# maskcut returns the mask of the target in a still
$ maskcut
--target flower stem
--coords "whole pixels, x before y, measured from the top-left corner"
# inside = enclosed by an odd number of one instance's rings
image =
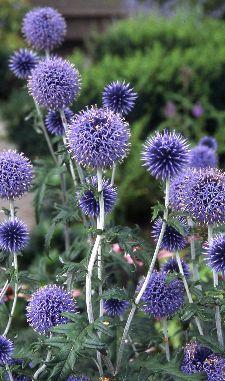
[[[1,302],[4,297],[8,287],[9,281],[8,279],[7,279],[1,291],[0,296],[0,304]]]
[[[46,363],[50,361],[51,357],[51,352],[50,349],[47,353],[46,359],[44,364],[40,367],[38,368],[33,377],[33,380],[37,380],[40,374],[45,370],[47,366],[46,367]]]
[[[113,166],[112,171],[111,182],[111,186],[113,186],[115,182],[115,178],[116,168],[116,163],[114,163]]]
[[[170,181],[169,178],[166,182],[165,199],[165,206],[162,225],[161,230],[155,250],[153,256],[149,269],[144,282],[134,302],[127,320],[122,337],[118,353],[116,370],[116,374],[118,373],[121,363],[125,344],[129,331],[132,321],[138,305],[145,291],[148,284],[155,265],[162,241],[166,227],[168,216],[169,208],[168,210],[169,204],[169,197]]]
[[[198,266],[196,262],[196,256],[195,243],[195,239],[194,234],[192,234],[190,240],[191,253],[191,257],[193,272],[193,281],[196,282],[200,279],[199,276]],[[191,229],[195,228],[194,227],[194,223],[191,218],[188,218],[188,224]]]
[[[11,372],[8,365],[5,366],[6,369],[7,375],[8,373],[9,381],[13,381],[14,380]]]
[[[220,311],[220,307],[217,305],[215,308],[215,319],[217,334],[218,341],[222,348],[223,346],[224,348],[224,342],[222,328],[222,324]],[[208,245],[212,239],[213,235],[213,227],[212,225],[208,225]],[[215,270],[214,272],[213,270],[213,276],[214,288],[217,288],[218,286],[218,275]]]
[[[165,319],[162,319],[162,323],[164,339],[165,346],[166,358],[169,363],[170,361],[170,353],[169,342],[168,329],[167,318],[163,318]]]

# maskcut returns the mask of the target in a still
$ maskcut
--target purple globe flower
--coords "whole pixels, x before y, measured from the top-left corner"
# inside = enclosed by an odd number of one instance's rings
[[[72,376],[72,375],[68,377],[67,381],[90,381],[88,377],[86,376]]]
[[[202,169],[204,170],[194,171],[191,179],[190,177],[185,189],[184,194],[184,210],[190,214],[197,222],[208,224],[220,223],[225,221],[225,181],[224,174],[220,170],[216,169]]]
[[[152,175],[158,179],[159,178],[163,180],[174,177],[176,175],[187,165],[189,157],[189,151],[187,141],[179,134],[174,131],[171,133],[167,131],[163,133],[156,132],[154,136],[148,139],[143,148],[142,156],[143,164]]]
[[[185,190],[190,180],[193,176],[193,170],[186,168],[182,173],[172,179],[170,185],[170,203],[173,209],[177,211],[183,211],[184,209],[184,202],[183,204]]]
[[[176,106],[172,101],[168,101],[165,106],[164,111],[164,116],[167,118],[173,118],[176,114],[176,110],[177,112]]]
[[[127,124],[120,116],[107,109],[92,107],[91,108],[81,112],[75,116],[73,123],[70,126],[67,134],[67,138],[69,149],[72,155],[77,162],[85,167],[89,166],[93,168],[100,168],[111,167],[115,162],[124,160],[123,159],[127,156],[129,148],[129,142],[130,132]]]
[[[205,136],[199,141],[199,145],[202,145],[212,149],[215,151],[217,150],[218,146],[216,139],[210,136]]]
[[[12,149],[7,151],[2,151],[0,154],[0,198],[7,199],[13,199],[21,196],[30,189],[32,183],[33,177],[33,168],[30,162],[22,153],[18,153]]]
[[[125,81],[121,82],[117,81],[109,84],[105,87],[103,93],[102,97],[103,105],[114,112],[117,113],[126,115],[127,114],[133,109],[137,95],[132,88],[129,83],[125,83]]]
[[[123,314],[129,306],[129,302],[125,300],[121,300],[113,298],[106,300],[103,301],[103,305],[105,312],[108,316],[113,317],[119,316]]]
[[[221,272],[224,273],[225,271],[225,235],[223,234],[218,234],[213,237],[213,238],[208,245],[206,249],[207,262],[211,269],[217,272]]]
[[[178,261],[174,258],[171,258],[165,262],[162,268],[162,270],[163,272],[172,273],[174,272],[179,274],[180,273],[179,268],[177,262]],[[190,276],[190,270],[189,266],[185,261],[181,260],[181,262],[184,274],[186,278],[189,278]]]
[[[181,371],[186,374],[193,374],[204,371],[203,370],[203,366],[204,362],[206,359],[212,352],[209,348],[202,346],[198,343],[196,341],[192,341],[186,345],[184,349],[184,354],[181,366]]]
[[[9,66],[10,69],[15,76],[21,79],[26,79],[30,76],[33,69],[35,68],[39,61],[39,58],[36,53],[33,52],[26,49],[21,49],[18,51],[14,52],[12,56],[10,57]]]
[[[53,327],[59,324],[66,324],[69,320],[61,315],[63,312],[67,312],[76,313],[76,306],[71,295],[59,286],[55,285],[48,285],[37,290],[32,296],[28,304],[27,309],[27,321],[38,333],[43,334],[47,332]]]
[[[25,375],[20,374],[12,373],[13,379],[13,381],[31,381],[33,380],[29,377]],[[9,376],[7,376],[3,379],[6,381],[10,381]]]
[[[79,200],[79,206],[83,212],[85,214],[96,218],[99,214],[100,210],[97,191],[97,180],[96,176],[86,180],[87,186],[91,188],[85,191],[80,197],[78,194]],[[105,215],[111,212],[116,202],[117,194],[117,188],[111,185],[109,180],[103,180],[103,188],[104,208]]]
[[[180,219],[180,223],[183,230],[185,234],[185,236],[180,233],[176,228],[172,226],[167,224],[166,227],[162,241],[160,248],[163,249],[173,252],[179,251],[185,248],[188,244],[187,238],[188,230],[187,226],[184,221],[184,219]],[[156,243],[157,242],[160,234],[163,222],[161,218],[158,218],[155,222],[152,228],[152,236]]]
[[[192,110],[192,114],[195,118],[199,118],[203,115],[204,111],[204,110],[200,102],[198,102],[193,106]]]
[[[225,358],[223,357],[219,354],[213,353],[206,358],[204,362],[203,369],[207,376],[208,381],[224,381],[225,379]]]
[[[13,342],[9,339],[3,336],[0,336],[0,365],[3,366],[9,363],[12,357],[12,356],[14,349]]]
[[[56,10],[52,8],[48,7],[39,7],[33,9],[26,14],[23,20],[22,32],[27,41],[29,45],[33,46],[34,49],[42,51],[45,50],[51,50],[58,46],[63,42],[66,32],[66,24],[64,19],[60,13]]]
[[[146,313],[151,314],[156,318],[159,319],[172,316],[176,312],[181,309],[184,303],[184,289],[183,282],[178,279],[174,279],[169,282],[167,276],[169,275],[165,272],[153,272],[146,289],[142,297],[143,306],[142,308]]]
[[[0,248],[4,251],[17,253],[24,249],[27,245],[28,244],[29,236],[28,229],[25,223],[21,220],[17,218],[13,219],[15,220],[7,220],[3,221],[0,225]]]
[[[71,64],[67,61],[57,57],[42,60],[33,70],[28,82],[28,88],[30,93],[38,104],[51,110],[55,110],[64,109],[71,105],[80,92],[80,76],[78,70]]]
[[[49,111],[45,118],[45,124],[48,131],[52,134],[58,136],[63,136],[65,133],[64,127],[62,121],[61,116],[59,111]],[[69,124],[71,123],[74,115],[72,111],[68,108],[67,107],[64,111],[67,122]]]
[[[190,155],[189,166],[195,168],[199,169],[200,168],[209,168],[209,167],[213,168],[217,167],[217,156],[214,150],[205,146],[206,145],[198,145],[190,151]]]

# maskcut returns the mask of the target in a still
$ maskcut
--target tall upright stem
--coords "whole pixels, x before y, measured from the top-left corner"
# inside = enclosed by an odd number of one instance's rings
[[[166,358],[169,363],[170,361],[170,353],[169,342],[168,327],[167,320],[165,317],[163,320],[162,318],[162,323],[164,339],[165,346]]]
[[[7,279],[1,291],[0,296],[0,304],[3,299],[7,290],[9,282],[9,280]]]
[[[47,367],[46,364],[47,363],[50,361],[51,357],[51,352],[50,349],[47,353],[46,360],[45,359],[45,364],[44,364],[40,367],[38,368],[33,377],[33,380],[37,380],[39,376],[46,368]]]
[[[196,262],[196,257],[195,242],[195,238],[193,232],[190,238],[191,257],[193,272],[193,281],[196,282],[199,280],[199,275],[198,266]],[[194,223],[190,217],[188,219],[188,224],[191,230],[193,230],[194,226]]]
[[[224,348],[224,342],[222,328],[222,324],[220,311],[220,307],[217,305],[216,304],[215,311],[215,319],[217,334],[218,341],[222,348],[223,346]],[[213,236],[213,227],[212,225],[208,225],[208,245],[209,243],[209,246]],[[217,288],[218,286],[218,274],[213,269],[213,276],[214,288]]]
[[[153,256],[149,269],[144,282],[134,302],[126,323],[122,337],[119,349],[117,361],[116,374],[118,373],[121,363],[125,344],[134,315],[136,311],[138,305],[145,291],[148,284],[155,265],[162,241],[166,227],[168,218],[169,206],[169,197],[170,181],[169,178],[166,182],[165,199],[165,206],[162,225],[161,230],[155,250]]]
[[[115,182],[116,167],[116,163],[113,164],[111,179],[111,186],[113,186]]]

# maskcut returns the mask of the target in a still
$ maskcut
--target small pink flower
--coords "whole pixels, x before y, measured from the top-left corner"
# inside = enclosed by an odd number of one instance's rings
[[[72,296],[75,298],[80,296],[81,294],[81,290],[79,289],[73,289],[72,292]]]
[[[116,243],[112,245],[112,249],[115,253],[119,253],[118,254],[123,252],[125,250],[121,249],[121,248],[118,243]]]

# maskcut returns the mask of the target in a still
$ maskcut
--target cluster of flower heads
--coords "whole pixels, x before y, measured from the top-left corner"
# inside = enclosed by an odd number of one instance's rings
[[[183,282],[178,279],[172,279],[170,282],[168,278],[168,273],[163,271],[160,272],[154,271],[151,276],[149,282],[143,295],[141,300],[143,304],[142,308],[146,313],[151,314],[156,318],[163,318],[170,317],[182,307],[184,303],[184,289]]]
[[[55,285],[48,285],[37,290],[32,296],[28,304],[27,309],[27,318],[28,322],[38,333],[43,334],[47,332],[53,327],[59,324],[64,324],[68,322],[68,318],[62,316],[62,312],[67,312],[76,313],[76,306],[74,301],[71,295],[59,286]]]
[[[170,259],[166,261],[162,267],[162,271],[164,272],[171,273],[175,273],[179,274],[180,272],[178,264],[176,259],[174,258],[170,258]],[[185,277],[188,278],[190,277],[190,270],[189,266],[185,261],[181,260],[182,268],[183,268],[183,272]]]
[[[103,306],[106,314],[111,317],[121,316],[127,309],[129,306],[129,301],[125,300],[116,299],[114,298],[110,298],[112,299],[103,300]]]
[[[45,124],[48,131],[52,134],[57,136],[61,136],[65,135],[65,131],[61,117],[61,115],[59,111],[58,110],[54,111],[52,111],[50,110],[47,114],[45,118]],[[64,111],[65,117],[68,125],[69,124],[73,121],[72,120],[74,115],[72,111],[68,108],[67,107]]]
[[[180,219],[179,222],[184,233],[184,235],[181,234],[176,228],[171,225],[167,224],[165,230],[160,248],[163,249],[173,252],[179,251],[185,248],[188,244],[187,237],[188,230],[186,222],[184,219]],[[162,219],[158,218],[155,222],[152,228],[152,235],[153,239],[157,242],[160,235],[161,230],[163,223]]]
[[[137,95],[132,88],[129,83],[125,83],[125,81],[121,82],[117,81],[109,84],[105,87],[103,93],[102,98],[103,106],[104,106],[116,113],[122,114],[125,115],[127,114],[133,109]]]
[[[69,128],[67,135],[68,146],[72,155],[77,162],[85,167],[100,168],[112,167],[117,161],[122,161],[126,156],[128,154],[130,133],[128,125],[119,115],[112,112],[111,109],[92,107],[77,114]]]
[[[30,162],[22,153],[18,153],[12,149],[7,151],[2,151],[0,154],[0,198],[7,199],[14,199],[20,197],[29,190],[32,184],[33,176],[33,168]]]
[[[187,166],[189,158],[189,150],[187,142],[182,136],[174,131],[171,133],[166,130],[162,133],[158,132],[152,137],[148,139],[143,148],[142,157],[143,164],[152,175],[158,179],[166,180],[175,176],[180,173],[185,166]]]
[[[218,160],[216,151],[217,149],[217,143],[215,139],[209,136],[204,136],[199,142],[199,144],[190,151],[189,166],[189,167],[198,169],[201,168],[216,168]]]
[[[68,381],[90,381],[88,377],[84,376],[74,376],[72,375],[68,377],[67,380]]]
[[[10,58],[9,67],[13,74],[17,77],[21,79],[26,79],[31,75],[32,71],[37,65],[39,63],[39,59],[38,55],[34,52],[26,49],[21,49],[18,51],[14,52],[12,56]]]
[[[26,14],[23,20],[22,32],[27,41],[34,49],[42,51],[50,51],[58,46],[63,42],[66,32],[66,24],[64,19],[60,13],[56,10],[50,7],[39,7],[33,9]]]
[[[27,246],[29,238],[28,228],[24,222],[17,218],[16,218],[12,220],[4,220],[0,225],[0,247],[2,251],[17,253],[24,249]]]
[[[83,213],[92,217],[96,217],[99,215],[100,209],[98,197],[96,190],[97,186],[97,180],[96,176],[86,179],[86,184],[89,189],[84,191],[80,197],[78,194],[79,202],[79,206],[83,212]],[[117,191],[115,187],[111,185],[109,180],[103,179],[102,184],[102,188],[104,203],[104,213],[107,214],[111,212],[116,202],[117,195]]]
[[[9,364],[12,358],[14,347],[13,342],[9,339],[3,336],[0,336],[0,366],[3,366]]]

